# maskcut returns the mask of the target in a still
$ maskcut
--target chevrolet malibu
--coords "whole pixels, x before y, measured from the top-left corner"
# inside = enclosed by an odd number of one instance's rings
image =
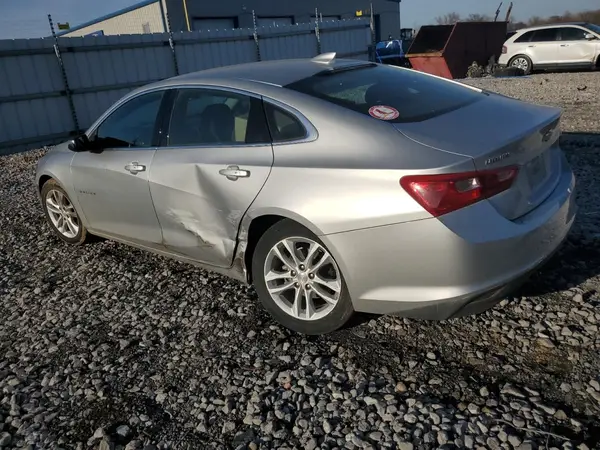
[[[574,176],[559,146],[561,110],[534,105],[408,69],[334,57],[331,53],[310,59],[270,61],[223,67],[171,78],[135,90],[110,107],[84,134],[49,151],[38,163],[36,182],[45,216],[53,232],[66,243],[78,245],[96,235],[204,267],[254,286],[263,306],[279,323],[303,334],[329,333],[345,325],[354,313],[399,314],[406,317],[439,320],[483,312],[516,288],[562,244],[575,220]]]

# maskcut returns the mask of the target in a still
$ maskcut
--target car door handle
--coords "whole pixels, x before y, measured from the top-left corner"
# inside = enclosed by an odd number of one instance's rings
[[[568,44],[562,44],[559,46],[564,47],[566,47],[570,45]]]
[[[125,170],[126,170],[135,175],[138,173],[146,170],[146,166],[142,165],[141,165],[137,162],[132,162],[125,166]]]
[[[242,169],[235,165],[231,165],[224,169],[219,170],[219,174],[225,176],[228,180],[234,181],[241,177],[246,178],[250,176],[250,171]]]

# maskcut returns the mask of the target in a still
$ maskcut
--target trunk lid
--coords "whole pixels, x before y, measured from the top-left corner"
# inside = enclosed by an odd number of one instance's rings
[[[477,170],[486,170],[515,165],[519,167],[519,173],[512,187],[488,200],[500,214],[510,220],[516,219],[528,213],[545,200],[554,189],[560,178],[561,166],[561,153],[558,143],[560,132],[559,122],[561,115],[561,109],[531,104],[490,93],[488,97],[455,111],[420,122],[394,124],[395,128],[410,139],[436,149],[472,158]]]

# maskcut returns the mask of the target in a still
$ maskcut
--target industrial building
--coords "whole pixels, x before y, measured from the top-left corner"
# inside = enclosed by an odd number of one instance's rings
[[[72,27],[58,34],[69,37],[91,35],[158,33],[168,31],[169,22],[173,32],[212,29],[253,28],[253,12],[258,26],[272,26],[314,22],[318,13],[319,20],[336,20],[370,16],[370,9],[372,4],[373,12],[375,37],[378,41],[391,35],[398,37],[400,27],[399,0],[316,0],[312,2],[293,0],[224,0],[216,1],[194,0],[145,0],[145,1],[89,22]]]
[[[369,15],[370,5],[373,4],[374,24],[376,39],[387,38],[389,34],[398,37],[400,27],[399,0],[323,0],[306,1],[292,0],[223,0],[217,1],[195,0],[165,0],[173,31],[233,28],[251,28],[253,24],[252,10],[256,14],[257,26],[285,25],[315,21],[315,8],[324,20],[331,20],[350,19],[359,16]]]
[[[146,0],[139,3],[93,20],[67,29],[58,33],[59,36],[70,37],[77,37],[91,35],[147,34],[148,33],[160,33],[168,31],[165,0]]]

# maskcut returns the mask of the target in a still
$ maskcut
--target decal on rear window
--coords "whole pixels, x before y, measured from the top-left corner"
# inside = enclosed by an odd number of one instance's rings
[[[391,106],[381,105],[377,105],[369,108],[368,113],[373,117],[377,119],[384,120],[393,120],[399,117],[399,111]]]

